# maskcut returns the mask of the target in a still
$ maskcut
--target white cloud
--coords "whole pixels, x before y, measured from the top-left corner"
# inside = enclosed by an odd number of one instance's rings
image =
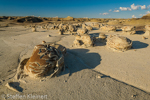
[[[142,5],[144,6],[140,6],[142,10],[147,9],[149,8],[145,6],[147,5]]]
[[[140,6],[140,5],[135,6],[134,3],[131,5],[131,9],[136,10],[138,10]]]
[[[105,12],[107,13],[103,13],[102,15],[108,15],[110,13]]]
[[[119,10],[115,10],[112,12],[119,12]]]
[[[122,11],[127,11],[127,10],[131,11],[131,8],[127,7],[120,7],[119,9]]]
[[[150,11],[145,12],[148,14],[149,12],[150,14]]]
[[[111,12],[113,10],[111,9],[108,11]]]
[[[98,13],[101,15],[106,15],[110,14],[106,12],[104,13]]]
[[[56,17],[52,17],[54,18],[58,18],[58,16],[54,16]]]
[[[135,15],[132,15],[132,18],[136,18]]]
[[[148,5],[147,8],[150,8],[150,5]]]
[[[131,8],[127,7],[128,10],[131,11]]]

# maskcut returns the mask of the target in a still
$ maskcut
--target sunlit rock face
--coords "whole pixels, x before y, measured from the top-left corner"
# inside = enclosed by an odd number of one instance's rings
[[[107,47],[113,50],[120,51],[125,51],[131,48],[132,46],[132,41],[126,37],[117,35],[111,35],[107,37],[107,44],[106,42]]]
[[[77,35],[75,38],[74,42],[73,47],[86,47],[84,48],[94,46],[94,38],[87,34],[83,34],[85,35]]]
[[[135,28],[135,26],[123,26],[122,29],[123,32],[131,35],[136,33]]]
[[[62,46],[58,45],[56,45],[56,47],[48,45],[42,44],[40,44],[35,46],[33,52],[31,56],[27,62],[24,67],[24,70],[25,74],[29,75],[29,76],[34,78],[43,77],[46,75],[48,74],[46,73],[51,73],[51,75],[58,74],[60,72],[64,65],[64,55],[66,51],[66,48]]]
[[[101,25],[100,30],[108,32],[115,31],[116,31],[117,27],[116,29],[116,26],[108,25],[104,25],[106,26],[102,26]]]

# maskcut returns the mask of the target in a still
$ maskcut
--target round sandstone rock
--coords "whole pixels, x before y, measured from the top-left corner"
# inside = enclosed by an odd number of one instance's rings
[[[40,44],[35,46],[32,54],[30,58],[27,62],[24,67],[24,71],[26,75],[30,75],[29,76],[34,78],[43,77],[46,75],[48,74],[46,73],[51,73],[51,75],[57,74],[57,73],[61,71],[61,70],[64,66],[64,55],[66,51],[65,47],[58,45],[52,46],[44,44]]]
[[[107,37],[107,44],[106,42],[107,47],[108,47],[114,50],[121,51],[125,51],[131,48],[132,45],[132,41],[126,37],[121,36],[117,35],[111,35]]]

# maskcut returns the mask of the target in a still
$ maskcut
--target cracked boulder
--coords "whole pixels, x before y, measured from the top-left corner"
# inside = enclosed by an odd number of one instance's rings
[[[64,66],[64,56],[66,52],[66,48],[61,45],[55,44],[54,45],[43,43],[45,44],[40,44],[35,46],[32,54],[30,58],[25,59],[20,63],[18,68],[17,70],[16,79],[19,79],[24,77],[27,76],[34,78],[40,78],[44,77],[48,75],[50,75],[50,77],[52,77],[58,75],[60,71],[61,71]]]

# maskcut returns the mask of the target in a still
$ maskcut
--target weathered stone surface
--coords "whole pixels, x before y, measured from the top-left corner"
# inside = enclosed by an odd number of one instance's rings
[[[51,45],[49,44],[43,43],[45,44],[40,44],[35,46],[32,54],[30,58],[24,60],[20,63],[18,68],[17,70],[16,79],[19,79],[26,75],[26,76],[28,75],[29,77],[36,78],[44,77],[45,76],[49,73],[51,77],[56,75],[59,74],[59,73],[64,66],[64,56],[66,52],[66,48],[60,45],[56,44]]]
[[[112,31],[116,31],[116,26],[106,25],[105,26],[101,26],[100,29],[100,30],[109,32]]]
[[[99,36],[99,38],[103,40],[106,39],[106,35],[104,33],[100,33]]]
[[[135,26],[124,26],[120,29],[122,29],[123,33],[131,35],[136,33],[135,28]]]
[[[87,34],[88,32],[89,31],[85,28],[83,29],[79,29],[77,30],[77,34],[80,35]]]
[[[86,26],[86,29],[90,31],[93,29],[92,26]]]
[[[75,38],[73,46],[76,47],[87,47],[94,46],[94,40],[90,35],[86,34],[82,35],[77,35]]]
[[[145,25],[145,29],[149,31],[150,31],[150,25]]]
[[[129,32],[130,31],[134,31],[135,30],[135,26],[123,26],[122,29],[122,31]]]
[[[131,48],[132,45],[132,41],[129,39],[125,37],[117,35],[111,35],[107,37],[107,44],[106,42],[107,47],[113,49],[114,50],[121,51],[125,51]]]

